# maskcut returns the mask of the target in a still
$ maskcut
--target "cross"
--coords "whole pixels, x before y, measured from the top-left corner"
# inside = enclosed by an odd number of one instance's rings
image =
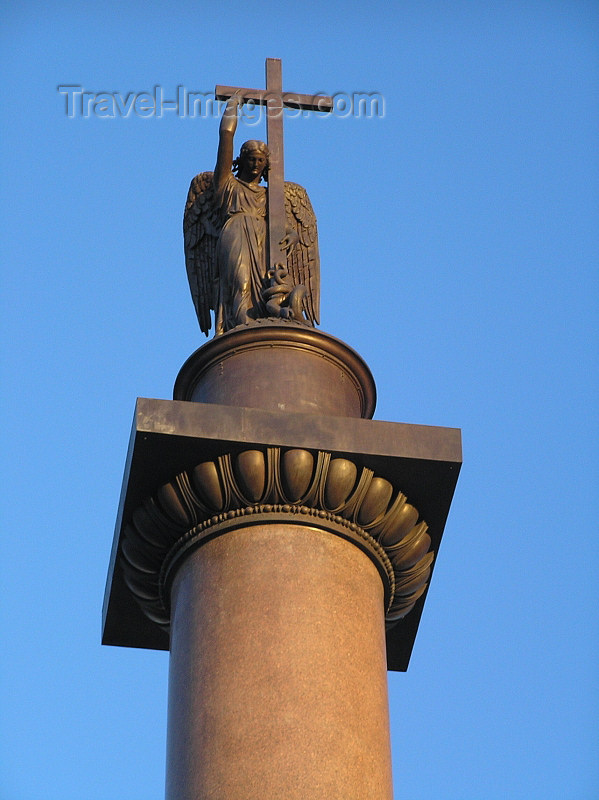
[[[333,110],[333,101],[331,97],[303,95],[294,93],[282,93],[282,68],[280,59],[266,58],[266,89],[262,90],[218,85],[215,89],[216,100],[227,100],[235,94],[240,94],[242,101],[267,106],[267,144],[270,152],[267,190],[268,206],[268,252],[267,269],[272,268],[281,261],[281,249],[279,243],[285,236],[286,222],[284,192],[283,116],[283,107],[314,111],[329,112]]]

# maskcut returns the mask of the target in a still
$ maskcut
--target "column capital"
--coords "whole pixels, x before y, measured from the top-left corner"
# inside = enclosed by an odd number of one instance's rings
[[[406,669],[461,460],[459,430],[363,420],[266,411],[197,403],[140,399],[138,403],[123,486],[105,602],[104,643],[165,649],[169,646],[170,585],[185,556],[215,537],[257,524],[282,522],[323,530],[352,542],[373,561],[383,582],[389,669]]]

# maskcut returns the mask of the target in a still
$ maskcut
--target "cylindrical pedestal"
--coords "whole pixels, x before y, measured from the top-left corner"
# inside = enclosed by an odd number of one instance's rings
[[[212,539],[188,555],[176,572],[171,592],[171,647],[166,800],[390,800],[392,793],[384,623],[383,583],[374,562],[353,543],[317,527],[283,523],[242,527]]]
[[[375,409],[376,393],[374,381],[367,365],[355,351],[342,341],[321,331],[303,326],[265,324],[260,326],[237,328],[214,339],[193,353],[180,370],[174,389],[174,399],[179,400],[258,408],[263,410],[297,412],[338,416],[371,418]]]

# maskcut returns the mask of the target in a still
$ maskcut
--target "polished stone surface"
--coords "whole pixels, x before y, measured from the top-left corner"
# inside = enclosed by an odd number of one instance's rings
[[[173,585],[169,710],[167,800],[347,800],[390,800],[392,793],[382,581],[372,561],[352,543],[307,526],[267,524],[243,528],[212,540],[184,560]]]

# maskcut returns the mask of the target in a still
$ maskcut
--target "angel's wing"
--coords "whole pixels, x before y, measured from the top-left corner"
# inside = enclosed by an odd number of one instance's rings
[[[197,175],[191,182],[185,207],[183,222],[185,258],[187,273],[193,300],[201,330],[207,335],[211,327],[210,309],[215,309],[218,296],[218,280],[216,258],[216,248],[220,227],[218,213],[214,201],[213,172],[204,172]]]
[[[306,190],[302,187],[292,182],[285,182],[285,205],[287,218],[299,236],[299,242],[292,248],[287,257],[287,267],[295,285],[304,285],[307,291],[304,301],[304,308],[309,321],[313,325],[319,323],[320,277],[320,268],[316,218]]]

